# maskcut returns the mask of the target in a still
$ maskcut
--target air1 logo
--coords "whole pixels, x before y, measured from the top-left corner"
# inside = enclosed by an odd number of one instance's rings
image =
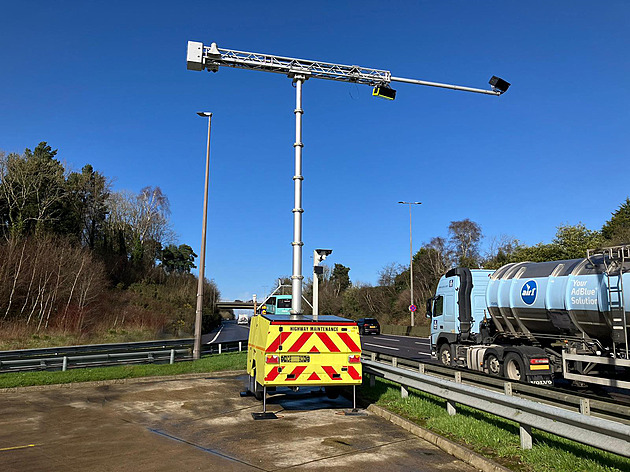
[[[529,280],[531,281],[526,282],[522,288],[521,293],[521,297],[524,303],[528,305],[532,305],[535,301],[537,296],[537,283],[533,280]]]

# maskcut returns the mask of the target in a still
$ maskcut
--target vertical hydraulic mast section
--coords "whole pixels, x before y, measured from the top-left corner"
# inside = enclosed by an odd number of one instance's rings
[[[305,74],[295,74],[293,80],[296,90],[296,107],[294,112],[296,121],[296,136],[294,145],[295,159],[294,192],[293,224],[294,222],[292,247],[293,251],[293,256],[292,260],[293,270],[291,278],[292,284],[292,303],[291,314],[296,315],[302,313],[302,283],[303,279],[302,270],[302,251],[303,247],[302,234],[302,216],[303,212],[302,203],[302,184],[303,180],[302,171],[302,151],[303,147],[302,136],[302,118],[303,114],[302,103],[302,86],[307,77]]]
[[[498,96],[506,91],[511,84],[494,76],[490,80],[491,90],[482,89],[392,76],[390,71],[362,67],[354,65],[347,65],[300,59],[250,52],[225,49],[219,49],[215,43],[205,47],[201,42],[189,41],[187,53],[187,69],[199,71],[204,70],[215,72],[222,66],[283,74],[292,79],[296,89],[296,107],[295,111],[296,121],[295,160],[293,221],[294,225],[292,247],[293,256],[292,265],[292,314],[297,316],[302,314],[302,216],[303,212],[302,203],[302,147],[302,87],[305,80],[315,78],[368,85],[377,88],[389,88],[391,82],[399,82]]]

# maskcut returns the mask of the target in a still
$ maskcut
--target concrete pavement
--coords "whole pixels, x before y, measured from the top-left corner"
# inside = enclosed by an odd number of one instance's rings
[[[360,416],[345,416],[340,413],[352,405],[344,398],[332,400],[306,392],[281,391],[269,398],[268,409],[277,413],[278,420],[254,421],[250,413],[261,411],[261,404],[252,397],[240,397],[239,392],[244,388],[245,376],[240,372],[159,379],[138,379],[122,383],[90,384],[7,390],[0,392],[0,468],[3,472],[18,471],[181,471],[213,469],[223,471],[289,471],[308,470],[363,471],[368,468],[375,471],[474,471],[472,467],[448,455],[436,447],[381,418],[368,412]]]

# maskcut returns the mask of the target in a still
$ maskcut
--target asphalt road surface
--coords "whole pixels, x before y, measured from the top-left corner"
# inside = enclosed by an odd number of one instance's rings
[[[236,320],[226,320],[217,328],[211,332],[202,336],[202,344],[213,344],[241,341],[247,341],[249,333],[249,325],[238,325]]]
[[[362,350],[381,353],[393,356],[423,362],[431,361],[431,355],[430,338],[424,338],[381,334],[379,335],[365,335],[361,336]]]

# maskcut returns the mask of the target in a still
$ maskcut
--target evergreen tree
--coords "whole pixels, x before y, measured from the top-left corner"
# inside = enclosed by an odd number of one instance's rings
[[[612,215],[611,219],[604,224],[601,231],[608,244],[621,244],[630,243],[630,197],[628,197]]]
[[[334,290],[335,296],[339,296],[341,294],[350,287],[351,283],[349,275],[350,268],[345,266],[341,264],[335,263],[330,280]]]
[[[160,255],[161,265],[167,273],[190,273],[191,269],[196,267],[194,264],[194,260],[197,256],[189,245],[184,244],[177,246],[171,244],[160,251]]]

